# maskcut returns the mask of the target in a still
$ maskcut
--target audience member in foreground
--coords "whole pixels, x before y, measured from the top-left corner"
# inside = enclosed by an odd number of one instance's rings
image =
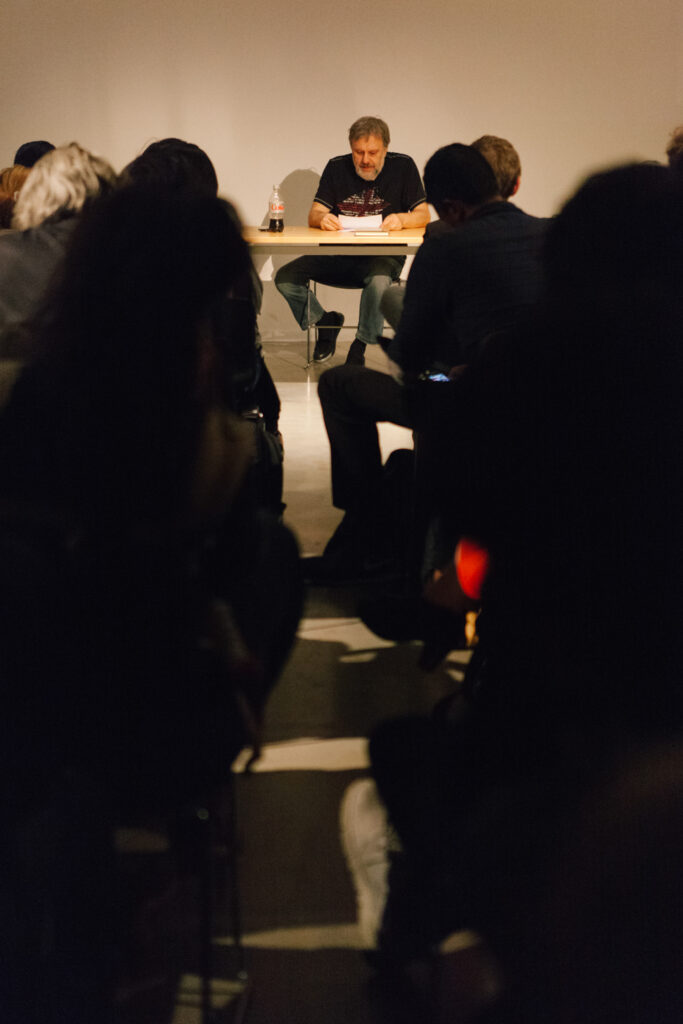
[[[20,376],[0,420],[2,614],[0,628],[3,655],[2,804],[11,855],[3,863],[2,914],[6,939],[2,951],[3,1018],[9,1021],[103,1021],[107,1014],[118,962],[116,891],[109,878],[112,824],[142,812],[162,813],[192,800],[205,799],[227,779],[230,763],[243,745],[256,742],[259,716],[293,640],[301,602],[296,546],[284,526],[239,504],[240,489],[249,457],[242,423],[222,407],[210,310],[249,266],[247,249],[224,204],[215,198],[169,195],[161,189],[126,188],[96,202],[76,228],[59,287],[36,322],[35,355]]]
[[[683,1015],[683,987],[679,956],[683,943],[683,915],[681,911],[681,872],[683,864],[683,744],[679,741],[644,746],[625,757],[591,789],[576,811],[568,817],[556,846],[550,851],[542,899],[537,915],[523,920],[518,938],[525,954],[523,965],[526,996],[517,1020],[561,1024],[677,1024]]]
[[[222,353],[225,366],[225,397],[234,410],[241,408],[243,392],[252,390],[260,374],[262,359],[256,345],[256,312],[261,300],[262,286],[257,274],[249,274],[250,262],[242,278],[233,285],[214,315],[214,332],[218,345],[226,350]],[[218,193],[218,182],[215,170],[209,156],[197,145],[175,138],[167,138],[151,144],[121,171],[121,182],[166,189],[178,195],[195,194],[216,197]],[[241,226],[234,208],[226,202],[224,207],[240,231]],[[276,424],[280,402],[271,414]]]
[[[403,719],[384,723],[371,739],[370,752],[377,787],[404,849],[389,873],[389,897],[378,939],[384,956],[400,961],[428,953],[454,928],[476,929],[499,961],[510,1012],[507,1021],[641,1024],[682,1018],[683,986],[665,947],[645,951],[633,931],[600,953],[610,970],[601,993],[596,970],[582,977],[579,960],[565,965],[565,976],[539,969],[539,964],[561,965],[565,933],[579,949],[584,925],[594,952],[596,935],[618,933],[618,900],[589,905],[568,836],[576,823],[591,824],[579,808],[606,774],[618,776],[637,751],[658,744],[680,744],[683,721],[683,442],[683,350],[679,341],[683,312],[683,192],[667,168],[637,164],[594,176],[570,200],[551,229],[547,250],[548,297],[532,328],[490,346],[461,380],[461,451],[454,456],[454,437],[443,437],[444,500],[451,500],[468,533],[488,549],[490,570],[483,589],[479,644],[470,666],[465,692],[428,719]],[[646,877],[662,884],[633,894],[646,914],[668,919],[670,903],[680,904],[680,861],[674,869],[662,849],[662,871],[648,865]],[[586,885],[598,883],[600,858],[615,856],[615,835],[597,831],[581,837],[592,864]],[[366,788],[363,821],[344,821],[346,835],[370,835],[382,813]],[[623,840],[637,850],[639,822],[647,822],[647,809],[634,804]],[[617,976],[642,998],[610,1004]],[[579,1007],[568,989],[585,982],[586,1002]],[[666,939],[667,927],[652,926],[646,933]],[[638,915],[634,904],[626,914],[630,928]]]
[[[279,430],[280,398],[264,359],[257,327],[257,316],[261,306],[263,286],[250,260],[244,273],[232,283],[228,293],[212,308],[212,327],[219,358],[224,401],[232,410],[251,419],[256,453],[250,475],[250,485],[266,506],[279,513],[281,509],[283,444]],[[197,194],[216,197],[218,190],[217,176],[209,156],[197,145],[175,138],[167,138],[151,144],[121,172],[121,181],[171,190],[175,194]],[[243,228],[232,205],[224,201],[226,209],[240,233]]]
[[[341,230],[340,217],[362,218],[377,217],[375,227],[390,230],[424,226],[430,218],[419,173],[413,160],[406,155],[389,151],[390,136],[387,124],[378,117],[361,117],[348,129],[351,152],[331,159],[324,169],[308,218],[309,226],[329,231]],[[366,344],[376,344],[384,326],[380,303],[383,291],[399,278],[405,256],[303,256],[285,265],[276,273],[275,284],[287,301],[301,329],[316,324],[319,334],[313,357],[316,362],[324,362],[334,354],[338,335],[345,319],[339,312],[325,312],[308,285],[311,280],[341,288],[362,288],[357,335],[348,352],[347,363],[363,365]]]
[[[26,322],[37,312],[55,273],[59,268],[76,223],[77,216],[92,199],[113,188],[117,178],[113,169],[105,160],[91,154],[75,143],[49,151],[38,161],[29,173],[14,206],[12,226],[20,230],[0,237],[0,357],[23,360],[30,355],[30,330]]]
[[[447,418],[458,397],[458,382],[435,383],[418,379],[435,371],[445,376],[469,363],[480,352],[488,336],[512,326],[538,298],[541,281],[539,251],[547,221],[527,215],[500,197],[494,172],[484,157],[470,146],[455,144],[438,149],[425,166],[427,197],[439,215],[453,230],[424,242],[416,256],[407,281],[405,305],[395,338],[389,345],[388,354],[401,383],[388,374],[362,367],[335,367],[320,376],[319,395],[330,444],[333,505],[346,511],[342,523],[325,550],[320,571],[323,577],[360,572],[369,552],[382,549],[383,538],[387,535],[387,510],[381,508],[382,463],[376,422],[387,421],[420,429],[420,409],[415,399],[444,410]]]
[[[498,185],[498,191],[501,199],[510,199],[518,191],[521,178],[521,162],[516,149],[505,139],[490,135],[484,135],[470,145],[485,157],[493,169]],[[384,317],[394,331],[398,328],[405,297],[405,288],[395,283],[384,292],[380,305]],[[426,225],[425,239],[450,231],[453,227],[446,221],[438,219]]]

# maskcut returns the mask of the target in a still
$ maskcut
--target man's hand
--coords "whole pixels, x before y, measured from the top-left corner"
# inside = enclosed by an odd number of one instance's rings
[[[384,230],[403,230],[403,224],[398,214],[392,213],[387,216],[382,222],[381,227]]]
[[[308,225],[312,228],[319,228],[324,230],[333,231],[341,230],[341,224],[338,218],[324,205],[314,201],[308,215]]]
[[[319,227],[324,230],[333,231],[341,230],[341,224],[337,216],[328,211],[320,220]]]
[[[382,228],[386,230],[397,230],[418,228],[426,225],[430,219],[428,204],[424,202],[417,205],[412,211],[390,214],[386,217],[382,223]]]

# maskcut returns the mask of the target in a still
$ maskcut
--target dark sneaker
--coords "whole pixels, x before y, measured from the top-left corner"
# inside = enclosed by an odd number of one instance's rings
[[[315,556],[302,559],[304,579],[306,583],[333,583],[355,578],[361,570],[364,552],[367,542],[364,519],[347,511],[325,546],[322,556]]]
[[[420,667],[426,670],[433,670],[451,650],[465,650],[468,646],[465,630],[465,615],[459,616],[429,603],[419,596],[387,594],[381,597],[361,601],[357,609],[361,620],[373,633],[382,638],[396,642],[422,641],[424,647],[420,660]]]
[[[335,353],[337,337],[344,323],[344,316],[338,312],[325,312],[316,325],[317,331],[317,339],[314,350],[313,358],[315,362],[321,363],[329,359]]]
[[[367,518],[356,512],[346,510],[341,520],[326,544],[323,552],[324,556],[329,557],[340,550],[347,551],[350,547],[365,548],[369,542],[368,533]]]
[[[322,556],[305,557],[301,560],[305,582],[321,585],[339,585],[360,583],[366,581],[394,580],[402,575],[403,569],[392,552],[387,552],[383,546],[376,543],[375,532],[369,514],[346,512],[324,549]]]
[[[356,338],[352,343],[349,349],[346,360],[346,365],[354,365],[365,366],[365,354],[366,344]]]

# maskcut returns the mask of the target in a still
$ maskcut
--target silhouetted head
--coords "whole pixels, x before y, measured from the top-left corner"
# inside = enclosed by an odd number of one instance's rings
[[[14,163],[30,168],[44,155],[56,148],[52,143],[41,140],[24,143],[20,146],[15,155]]]
[[[666,150],[669,165],[678,175],[683,175],[683,124],[673,131]]]
[[[441,219],[458,223],[470,212],[498,196],[498,184],[491,166],[484,156],[472,147],[457,142],[437,150],[427,162],[424,171],[424,181],[427,200],[435,209]]]
[[[214,167],[208,155],[197,145],[175,138],[168,138],[150,144],[139,156],[125,167],[121,175],[122,184],[146,184],[159,186],[174,190],[190,190],[216,197],[218,190],[218,181]]]
[[[95,156],[74,142],[64,147],[54,148],[39,160],[31,170],[16,201],[12,226],[22,230],[36,226],[53,215],[71,215],[82,210],[86,203],[113,188],[116,182],[116,175],[110,164],[102,158]]]
[[[622,166],[590,176],[564,206],[559,216],[551,223],[547,238],[545,257],[548,284],[551,290],[560,294],[579,289],[594,292],[601,288],[642,288],[645,281],[668,281],[679,266],[683,241],[671,226],[681,221],[681,189],[667,168],[656,163],[640,163]]]

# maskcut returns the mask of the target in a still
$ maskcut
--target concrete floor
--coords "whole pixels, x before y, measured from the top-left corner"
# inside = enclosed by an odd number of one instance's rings
[[[418,646],[386,643],[369,632],[354,613],[358,589],[310,587],[293,654],[268,704],[263,757],[251,777],[237,776],[241,854],[239,862],[247,963],[253,987],[247,1019],[252,1024],[365,1024],[412,1019],[404,1001],[378,995],[373,977],[360,951],[353,891],[339,844],[338,809],[345,787],[367,771],[366,738],[376,722],[398,713],[428,711],[439,698],[455,688],[467,656],[453,653],[437,671],[427,674],[417,668]],[[306,369],[306,337],[299,343],[274,342],[266,346],[266,359],[282,399],[281,427],[285,444],[285,521],[298,537],[303,554],[319,554],[341,515],[329,504],[329,451],[317,397],[317,378],[324,368],[343,362],[348,345],[342,340],[339,353],[327,364]],[[383,424],[382,443],[385,455],[395,447],[412,447],[410,431]],[[367,365],[383,368],[383,353],[370,351]]]

